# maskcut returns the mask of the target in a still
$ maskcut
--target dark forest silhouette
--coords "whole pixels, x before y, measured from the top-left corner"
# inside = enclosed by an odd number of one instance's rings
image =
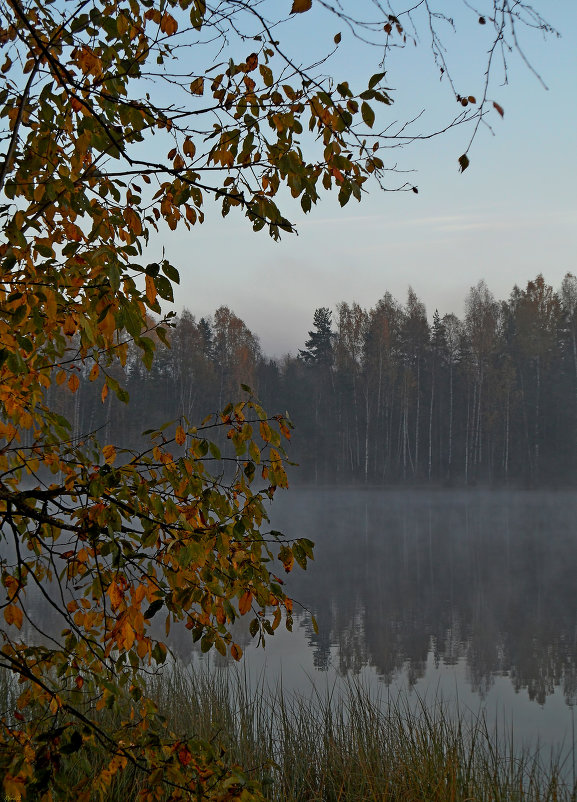
[[[184,310],[169,333],[171,348],[159,347],[149,372],[129,345],[124,366],[118,362],[109,369],[130,394],[130,407],[109,396],[104,405],[89,390],[88,368],[75,397],[52,386],[50,393],[61,396],[62,411],[73,421],[76,436],[100,427],[100,442],[122,442],[128,447],[137,445],[145,421],[155,426],[183,415],[193,424],[239,395],[241,383],[250,385],[270,412],[287,411],[296,426],[289,455],[301,467],[291,477],[298,482],[380,484],[511,484],[531,486],[574,483],[577,478],[577,278],[568,273],[557,292],[540,275],[523,289],[515,287],[507,301],[497,301],[482,280],[466,297],[464,318],[435,312],[429,323],[424,305],[410,288],[404,306],[387,293],[369,311],[354,303],[340,303],[332,313],[327,307],[315,310],[312,328],[297,355],[271,360],[262,354],[257,336],[229,309],[221,306],[212,317],[197,319]]]

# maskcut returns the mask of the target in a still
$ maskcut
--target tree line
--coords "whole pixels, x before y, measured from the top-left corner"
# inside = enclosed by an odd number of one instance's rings
[[[78,394],[59,393],[62,412],[72,419],[77,436],[100,427],[100,439],[137,447],[145,419],[151,426],[183,416],[192,422],[217,409],[238,392],[240,383],[250,386],[269,409],[287,411],[296,426],[289,456],[301,466],[292,476],[298,482],[386,484],[395,483],[473,484],[477,482],[534,485],[573,483],[577,474],[577,278],[568,272],[557,292],[539,275],[523,289],[515,286],[507,301],[498,301],[482,280],[468,291],[463,318],[435,313],[429,322],[425,306],[410,287],[404,305],[387,292],[370,310],[355,303],[341,302],[332,312],[327,306],[314,311],[313,325],[297,354],[274,360],[263,355],[258,338],[228,307],[220,307],[213,316],[196,319],[188,310],[176,317],[167,335],[171,348],[159,348],[149,370],[129,344],[123,361],[110,369],[131,397],[130,408],[109,395],[103,407],[88,389],[90,376],[83,374]]]

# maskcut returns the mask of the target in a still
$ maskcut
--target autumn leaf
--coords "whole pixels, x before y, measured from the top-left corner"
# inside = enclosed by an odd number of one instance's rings
[[[173,35],[177,32],[178,28],[178,24],[176,20],[166,11],[162,16],[160,24],[161,31],[169,36]]]
[[[186,433],[183,427],[179,425],[176,430],[175,436],[175,440],[177,444],[181,446],[185,443],[186,439]]]
[[[77,374],[73,372],[70,376],[68,380],[68,388],[72,393],[76,393],[80,385],[80,380]]]
[[[192,754],[190,750],[187,745],[183,744],[178,747],[178,759],[182,766],[187,766],[192,760]]]
[[[496,102],[493,102],[493,106],[498,113],[501,117],[504,117],[504,110],[502,106]]]
[[[156,302],[157,292],[154,280],[150,275],[146,274],[145,278],[146,296],[148,301],[151,306],[154,306]]]
[[[142,233],[142,224],[140,218],[136,212],[130,207],[124,208],[123,216],[126,223],[129,228],[136,236],[140,236]]]
[[[115,610],[119,607],[123,600],[123,594],[121,590],[116,582],[112,582],[107,589],[107,593],[110,599],[113,609]]]
[[[21,608],[16,604],[10,604],[4,608],[4,618],[9,625],[13,625],[20,629],[21,629],[23,621],[23,613]]]
[[[254,71],[258,66],[258,56],[256,53],[252,53],[247,57],[246,62],[246,68],[247,72]]]
[[[114,445],[107,445],[102,448],[102,453],[105,459],[105,463],[109,465],[113,464],[116,458],[116,449]]]
[[[312,6],[312,0],[293,0],[293,2],[290,14],[302,13],[308,11]]]
[[[241,615],[245,615],[251,608],[252,600],[252,593],[247,589],[240,598],[238,607]]]
[[[189,158],[194,158],[196,150],[195,146],[191,139],[187,138],[183,144],[183,151],[185,155]]]
[[[122,622],[117,640],[118,644],[122,649],[127,651],[131,649],[135,639],[135,634],[134,630],[126,618]]]

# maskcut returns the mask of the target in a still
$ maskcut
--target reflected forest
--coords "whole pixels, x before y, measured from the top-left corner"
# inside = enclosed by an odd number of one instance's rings
[[[467,293],[464,316],[434,312],[430,323],[425,305],[410,288],[404,305],[387,293],[370,309],[342,301],[335,310],[317,308],[298,354],[272,360],[262,353],[258,337],[226,306],[199,320],[185,310],[166,331],[171,348],[160,348],[148,370],[128,343],[123,367],[116,362],[110,370],[131,397],[129,408],[109,395],[105,405],[89,391],[90,375],[80,375],[80,390],[73,396],[58,386],[59,370],[50,393],[63,414],[73,421],[76,435],[97,430],[100,441],[121,443],[127,448],[139,446],[144,423],[154,426],[181,417],[195,422],[239,393],[239,384],[249,384],[267,409],[287,409],[295,427],[289,457],[300,466],[291,475],[292,482],[382,484],[505,484],[524,487],[574,484],[577,477],[577,278],[568,273],[557,292],[540,275],[523,289],[515,287],[507,301],[498,301],[482,280]],[[157,336],[151,319],[151,339]]]

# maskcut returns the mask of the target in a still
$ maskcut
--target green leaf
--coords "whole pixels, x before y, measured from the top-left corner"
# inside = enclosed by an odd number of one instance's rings
[[[169,280],[177,284],[180,284],[180,278],[179,271],[175,267],[165,260],[162,264],[162,270]]]
[[[384,72],[380,72],[375,74],[370,78],[368,85],[370,90],[371,89],[372,89],[385,77],[386,73]]]
[[[372,129],[375,119],[375,114],[372,108],[367,102],[363,102],[361,106],[361,113],[363,120],[368,127]]]
[[[164,599],[161,598],[153,601],[143,614],[143,618],[150,620],[160,611],[164,604]],[[156,538],[156,532],[155,535]]]
[[[172,285],[168,279],[163,276],[158,275],[154,277],[154,283],[159,296],[166,301],[173,302],[174,300]]]

